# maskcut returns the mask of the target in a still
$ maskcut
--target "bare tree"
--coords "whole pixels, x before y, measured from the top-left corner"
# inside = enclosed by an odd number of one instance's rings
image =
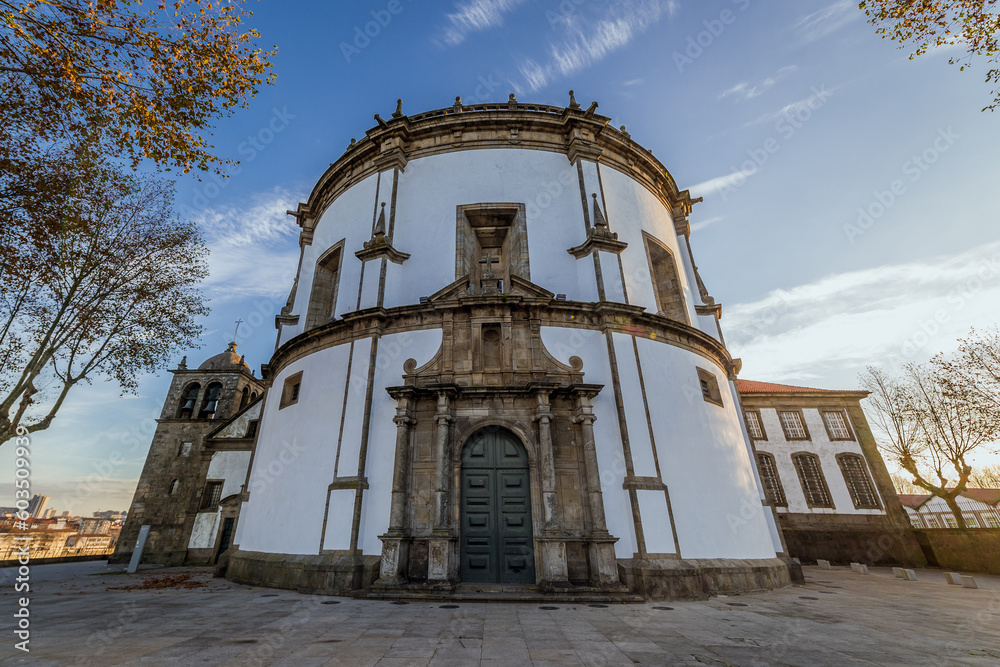
[[[912,476],[914,484],[945,501],[953,513],[960,529],[966,526],[956,499],[967,488],[972,469],[967,460],[972,452],[993,440],[998,435],[998,425],[987,406],[971,391],[957,391],[946,380],[940,364],[921,365],[911,364],[905,367],[901,378],[890,377],[876,367],[869,367],[860,380],[870,394],[868,398],[872,421],[881,433],[879,445],[889,458]]]
[[[909,477],[902,473],[892,473],[890,477],[896,492],[902,494],[923,495],[927,493],[926,490],[916,485]]]
[[[175,350],[193,345],[201,331],[194,318],[207,313],[201,293],[194,287],[206,276],[205,249],[194,225],[177,220],[172,211],[173,186],[162,180],[129,175],[112,168],[77,162],[73,156],[53,155],[39,174],[17,174],[0,182],[0,342],[0,445],[13,437],[20,425],[29,433],[48,428],[73,386],[100,376],[115,380],[124,392],[136,389],[138,375],[164,366]]]
[[[968,392],[974,395],[994,412],[996,419],[1000,420],[1000,327],[996,325],[982,333],[972,329],[968,338],[960,339],[958,351],[950,360],[938,356],[934,361],[944,370],[944,378],[955,393]]]
[[[971,488],[993,489],[1000,489],[1000,465],[989,465],[981,467],[973,472],[969,480],[969,484]]]

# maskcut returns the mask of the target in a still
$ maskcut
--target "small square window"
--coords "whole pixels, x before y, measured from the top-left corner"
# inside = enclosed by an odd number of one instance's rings
[[[699,367],[697,370],[699,378],[699,383],[702,395],[704,400],[722,407],[723,403],[718,381],[715,374]]]
[[[844,413],[840,411],[823,411],[821,414],[830,440],[854,440],[846,419]]]
[[[202,495],[200,510],[213,510],[217,509],[221,498],[223,483],[222,481],[211,481],[207,482]]]
[[[945,516],[944,519],[945,523],[948,528],[958,528],[957,520],[952,516]]]
[[[297,403],[300,395],[302,373],[301,371],[285,379],[283,386],[279,406],[279,410]]]
[[[940,524],[935,516],[930,516],[925,518],[926,523],[928,528],[939,528]]]
[[[994,516],[988,515],[983,518],[988,527],[993,528],[1000,528],[1000,519]]]
[[[977,519],[974,515],[964,514],[963,517],[967,527],[972,528],[978,528],[980,527],[979,523]]]
[[[809,436],[802,419],[800,411],[779,411],[779,418],[785,433],[786,440],[808,440]]]
[[[183,457],[189,456],[193,445],[193,441],[183,441],[180,445],[178,451],[178,456]]]

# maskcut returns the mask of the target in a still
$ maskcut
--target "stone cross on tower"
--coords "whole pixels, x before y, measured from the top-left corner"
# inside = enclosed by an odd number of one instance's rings
[[[480,259],[479,263],[484,265],[484,272],[481,277],[480,281],[481,293],[486,294],[495,294],[500,291],[499,280],[492,270],[492,265],[500,262],[499,258],[493,256],[491,252],[487,252],[486,256]]]
[[[494,279],[498,278],[492,273],[492,264],[500,263],[500,259],[492,256],[491,252],[488,251],[485,257],[481,258],[478,262],[485,265],[485,272],[482,277],[484,279]]]

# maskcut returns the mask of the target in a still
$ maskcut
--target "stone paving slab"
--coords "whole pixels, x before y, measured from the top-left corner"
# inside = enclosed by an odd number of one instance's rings
[[[14,649],[12,613],[17,605],[9,570],[0,570],[0,665],[278,665],[425,666],[660,665],[809,666],[832,665],[929,666],[1000,665],[1000,577],[976,575],[978,590],[947,585],[943,570],[920,570],[916,581],[896,579],[889,568],[872,568],[869,576],[858,575],[845,566],[829,570],[805,567],[806,583],[775,591],[706,600],[596,606],[581,604],[392,602],[318,596],[240,585],[214,578],[207,568],[175,568],[143,571],[136,575],[107,573],[103,562],[32,567],[30,655]],[[200,586],[192,589],[110,590],[185,573]]]

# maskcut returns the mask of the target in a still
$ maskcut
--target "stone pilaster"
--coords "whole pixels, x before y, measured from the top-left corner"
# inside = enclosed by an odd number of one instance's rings
[[[431,534],[428,544],[428,582],[438,584],[452,580],[452,546],[455,541],[450,529],[450,477],[452,469],[450,434],[450,424],[455,421],[450,411],[451,393],[442,390],[438,395],[437,411],[434,417],[437,427],[437,436],[435,446],[436,469],[435,474],[435,509]]]
[[[596,420],[591,401],[592,396],[585,394],[578,394],[576,412],[573,421],[580,425],[583,443],[585,473],[587,482],[587,498],[591,521],[591,527],[588,543],[591,577],[591,583],[595,586],[620,586],[614,544],[617,539],[611,536],[607,529],[606,518],[601,487],[593,425]]]
[[[552,414],[548,391],[540,391],[537,395],[537,411],[534,419],[538,425],[539,458],[543,505],[543,520],[541,545],[542,551],[542,566],[541,579],[544,585],[568,585],[568,572],[566,542],[561,526],[559,507],[556,489],[554,455],[551,431]]]
[[[409,411],[409,397],[401,396],[397,405],[397,413],[393,420],[397,427],[393,481],[392,487],[389,529],[385,535],[379,536],[383,544],[379,580],[375,583],[375,587],[399,586],[406,582],[405,569],[410,538],[407,523],[407,511],[410,429],[415,422]]]

